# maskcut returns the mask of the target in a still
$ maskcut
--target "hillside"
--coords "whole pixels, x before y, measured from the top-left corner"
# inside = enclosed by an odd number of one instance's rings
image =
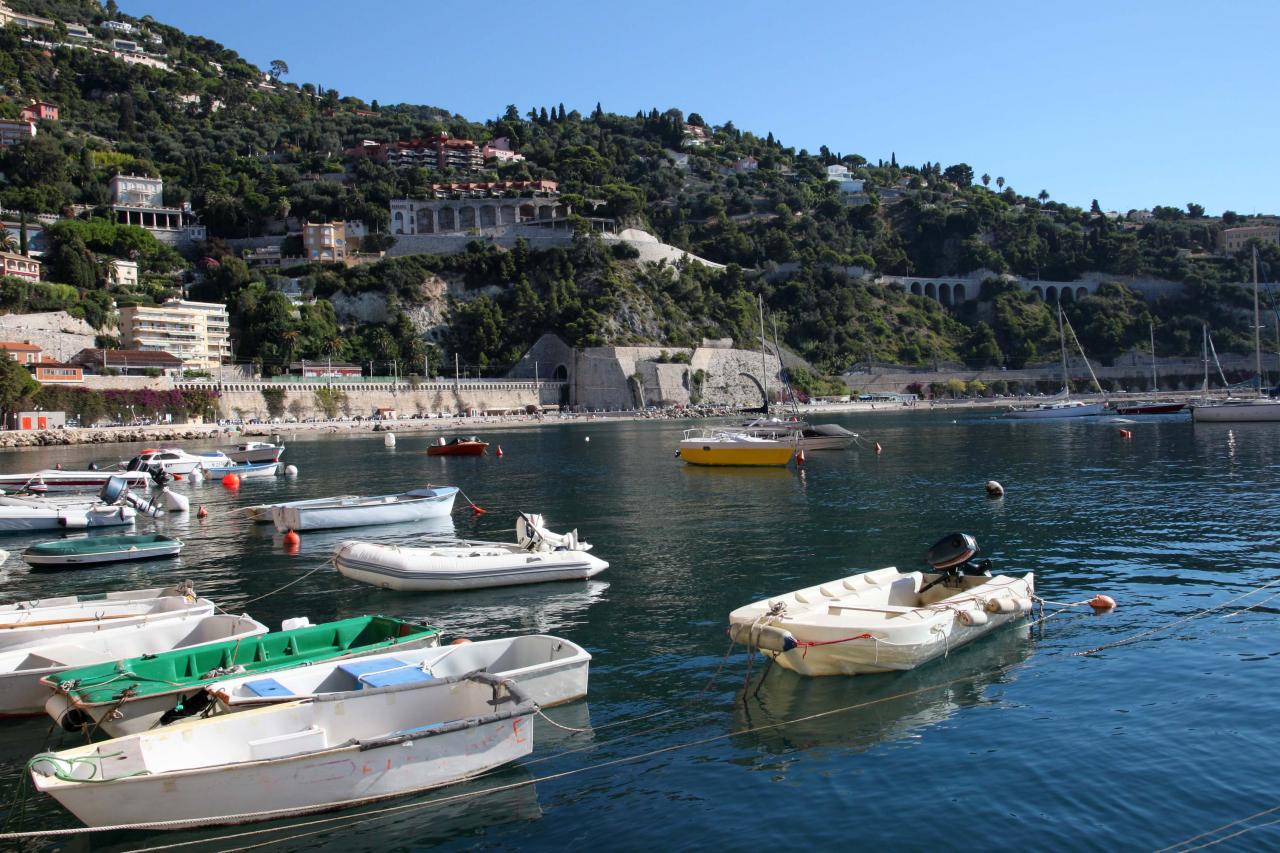
[[[1118,216],[1057,204],[1044,191],[1024,194],[965,165],[870,163],[860,156],[794,150],[776,139],[672,109],[617,116],[599,106],[587,116],[556,106],[506,110],[490,119],[474,121],[433,106],[370,103],[288,79],[286,63],[266,75],[226,47],[149,19],[136,20],[87,0],[10,0],[11,8],[54,20],[52,28],[0,28],[0,117],[13,118],[33,98],[59,105],[60,120],[39,122],[37,136],[0,151],[0,204],[7,220],[53,214],[68,218],[46,229],[45,285],[6,283],[2,305],[12,311],[67,307],[111,335],[110,300],[150,302],[187,289],[192,297],[223,301],[231,308],[236,356],[271,369],[297,358],[441,364],[453,356],[491,372],[511,363],[543,332],[555,331],[574,345],[640,342],[685,346],[702,337],[756,338],[756,296],[761,294],[784,342],[824,372],[840,372],[856,361],[1006,363],[1013,367],[1054,356],[1057,328],[1049,306],[992,278],[980,298],[952,308],[850,275],[845,267],[892,275],[962,275],[978,269],[1067,282],[1087,271],[1181,281],[1183,292],[1148,304],[1118,283],[1065,307],[1089,354],[1107,359],[1146,342],[1152,321],[1162,354],[1197,354],[1202,323],[1210,323],[1221,349],[1251,347],[1240,292],[1215,285],[1248,279],[1248,247],[1226,256],[1214,254],[1218,231],[1244,217],[1208,218],[1195,203]],[[557,249],[471,247],[459,255],[398,258],[348,269],[318,264],[275,270],[250,269],[227,241],[286,234],[306,221],[356,221],[369,231],[359,248],[373,253],[391,246],[389,202],[424,195],[432,182],[553,180],[574,211],[650,231],[666,242],[728,267],[649,265],[585,235]],[[207,241],[177,252],[140,228],[111,223],[109,181],[115,173],[162,177],[165,205],[190,208],[207,231]],[[419,140],[443,133],[455,139],[507,139],[523,161],[488,161],[478,171],[397,166],[343,154],[363,141]],[[101,25],[110,20],[132,25],[139,50],[121,58]],[[110,257],[137,259],[139,283],[107,290]],[[280,291],[286,277],[316,301],[297,309]],[[341,307],[366,296],[380,304],[377,320]],[[1265,268],[1280,268],[1280,248],[1261,245]],[[92,40],[70,36],[67,23],[85,24]],[[844,166],[847,177],[829,180],[832,166]]]

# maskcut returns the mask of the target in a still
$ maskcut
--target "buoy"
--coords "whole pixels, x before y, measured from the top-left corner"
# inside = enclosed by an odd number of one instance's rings
[[[161,497],[166,511],[174,513],[182,513],[189,511],[189,499],[185,496],[166,489],[161,492]]]
[[[876,453],[879,454],[882,452],[882,448],[879,442],[876,442],[875,445]]]
[[[1132,434],[1130,430],[1124,429],[1123,428],[1118,431],[1122,439],[1132,439]]]
[[[798,450],[795,456],[795,460],[797,465],[802,466],[805,464],[806,460],[805,452],[803,447],[798,449]]]
[[[590,442],[590,437],[588,436],[587,435],[584,439],[585,442]]]
[[[985,488],[988,496],[992,498],[999,498],[1004,496],[1004,488],[999,482],[992,480],[986,481]]]
[[[204,505],[200,505],[197,512],[197,518],[201,519],[205,519],[209,516],[209,512]]]
[[[468,639],[464,638],[457,638],[452,641],[450,645],[462,645],[471,643],[472,641]]]
[[[223,486],[229,489],[238,489],[241,484],[241,480],[238,474],[232,473],[228,473],[222,478],[221,482]]]
[[[191,472],[188,478],[192,483],[200,483],[204,481],[205,477],[198,467]]]
[[[389,448],[391,447],[395,447],[396,443],[396,437],[394,433],[388,432],[384,437],[384,446]]]
[[[1101,594],[1097,594],[1087,603],[1097,611],[1102,611],[1114,609],[1117,606],[1115,600],[1109,596]]]
[[[181,481],[183,477],[183,475],[176,473],[172,475],[175,482],[177,481]]]
[[[288,555],[297,555],[300,551],[300,546],[297,544],[286,544],[284,547],[284,552]]]
[[[287,465],[284,469],[285,476],[290,477],[296,477],[298,474],[298,470],[296,466],[292,465]]]
[[[501,459],[504,455],[504,453],[501,446],[499,444],[496,451],[496,456]]]
[[[287,547],[296,547],[300,545],[300,536],[294,530],[290,529],[283,535],[283,544]]]

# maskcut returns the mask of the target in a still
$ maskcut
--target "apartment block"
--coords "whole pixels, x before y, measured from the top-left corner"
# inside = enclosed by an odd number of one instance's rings
[[[304,254],[309,261],[318,262],[344,262],[347,256],[345,223],[341,221],[320,223],[305,223],[302,230]]]
[[[224,305],[183,300],[171,300],[159,306],[138,305],[120,307],[120,328],[123,347],[146,352],[166,352],[182,360],[184,368],[195,370],[216,369],[222,361],[230,359],[229,319]]]

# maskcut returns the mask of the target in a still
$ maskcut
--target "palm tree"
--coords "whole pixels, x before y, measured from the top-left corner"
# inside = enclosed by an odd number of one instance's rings
[[[1002,189],[1005,183],[1005,179],[1001,176],[996,177],[996,182],[998,189]]]
[[[12,253],[17,250],[17,244],[11,232],[0,224],[0,251]]]
[[[989,186],[991,180],[991,176],[985,172],[981,177],[981,181],[984,186],[985,187]]]
[[[1049,198],[1049,194],[1046,189],[1042,189],[1038,194],[1038,199],[1043,203]]]

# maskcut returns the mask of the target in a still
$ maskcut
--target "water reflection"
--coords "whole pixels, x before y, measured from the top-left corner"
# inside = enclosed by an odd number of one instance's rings
[[[775,666],[748,688],[745,702],[739,696],[733,721],[734,728],[763,727],[855,705],[863,707],[802,722],[744,734],[741,738],[771,756],[835,748],[862,751],[877,745],[920,734],[929,727],[942,722],[962,708],[991,703],[985,692],[989,686],[1013,682],[1020,666],[1035,649],[1025,624],[990,635],[918,670],[894,674],[864,676],[809,678]],[[780,766],[771,759],[758,759],[759,768],[777,772]]]

